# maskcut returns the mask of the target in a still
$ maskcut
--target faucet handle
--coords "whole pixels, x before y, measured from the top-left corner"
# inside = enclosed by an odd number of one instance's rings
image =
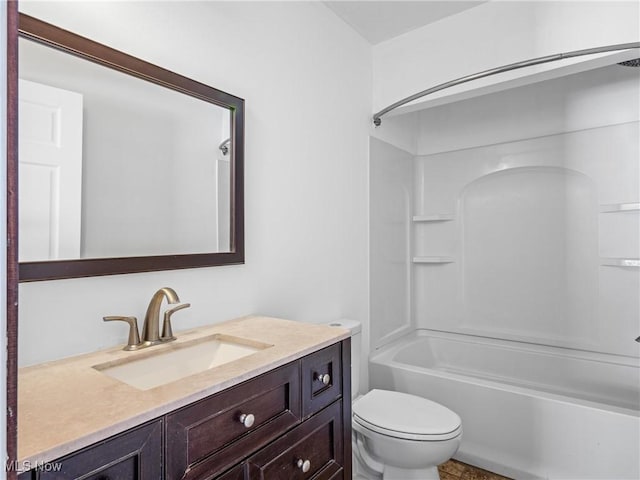
[[[183,303],[165,311],[164,314],[163,328],[160,340],[164,342],[168,342],[176,339],[172,332],[171,319],[172,314],[180,310],[190,307],[192,305],[189,303]]]
[[[106,316],[102,319],[106,322],[113,321],[123,321],[128,323],[130,327],[129,331],[128,344],[122,349],[128,351],[139,349],[141,344],[137,322],[136,317],[130,316]]]

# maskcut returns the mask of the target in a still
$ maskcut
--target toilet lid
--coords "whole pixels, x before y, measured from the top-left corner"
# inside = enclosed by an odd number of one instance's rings
[[[398,392],[374,389],[356,401],[353,406],[354,420],[363,426],[371,429],[379,433],[397,437],[428,440],[444,440],[457,436],[461,429],[461,420],[457,414],[445,407],[437,403],[418,396]]]

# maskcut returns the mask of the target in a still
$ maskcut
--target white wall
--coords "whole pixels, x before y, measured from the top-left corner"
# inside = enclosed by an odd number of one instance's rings
[[[491,1],[373,46],[373,110],[378,111],[403,98],[444,82],[492,68],[536,57],[587,48],[620,43],[640,41],[640,4],[636,1],[603,1]]]
[[[246,99],[246,265],[30,283],[20,285],[20,362],[26,365],[126,342],[126,326],[102,323],[102,315],[135,315],[141,320],[151,295],[158,287],[171,286],[193,306],[174,317],[175,330],[257,313],[307,321],[327,321],[345,316],[367,322],[368,310],[367,194],[367,163],[371,89],[370,47],[321,3],[211,2],[107,2],[21,3],[23,11],[202,82],[230,92]]]

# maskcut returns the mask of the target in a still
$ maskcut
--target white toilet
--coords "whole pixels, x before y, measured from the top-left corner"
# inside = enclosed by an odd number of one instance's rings
[[[458,449],[462,436],[461,419],[456,413],[437,403],[418,396],[398,392],[374,389],[362,396],[358,396],[361,337],[361,326],[359,322],[351,320],[342,320],[329,325],[342,327],[351,330],[352,357],[353,449],[358,471],[370,478],[381,478],[385,480],[439,480],[437,466],[451,458]]]

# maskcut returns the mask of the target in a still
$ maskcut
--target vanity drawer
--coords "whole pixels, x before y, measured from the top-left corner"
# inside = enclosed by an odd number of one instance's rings
[[[249,480],[305,480],[309,479],[318,480],[343,479],[342,469],[344,452],[343,447],[343,434],[341,414],[341,401],[337,401],[327,409],[312,417],[296,428],[247,460]],[[304,472],[302,468],[303,463],[308,461],[308,471]]]
[[[342,392],[341,344],[337,343],[331,346],[314,353],[303,358],[301,362],[302,374],[302,391],[303,417],[305,418],[320,410],[340,397]]]
[[[300,392],[298,363],[294,362],[278,369],[190,405],[167,416],[167,479],[206,479],[211,478],[230,467],[240,459],[249,455],[300,422]],[[240,421],[243,415],[253,415],[255,419],[252,425],[246,426]]]

